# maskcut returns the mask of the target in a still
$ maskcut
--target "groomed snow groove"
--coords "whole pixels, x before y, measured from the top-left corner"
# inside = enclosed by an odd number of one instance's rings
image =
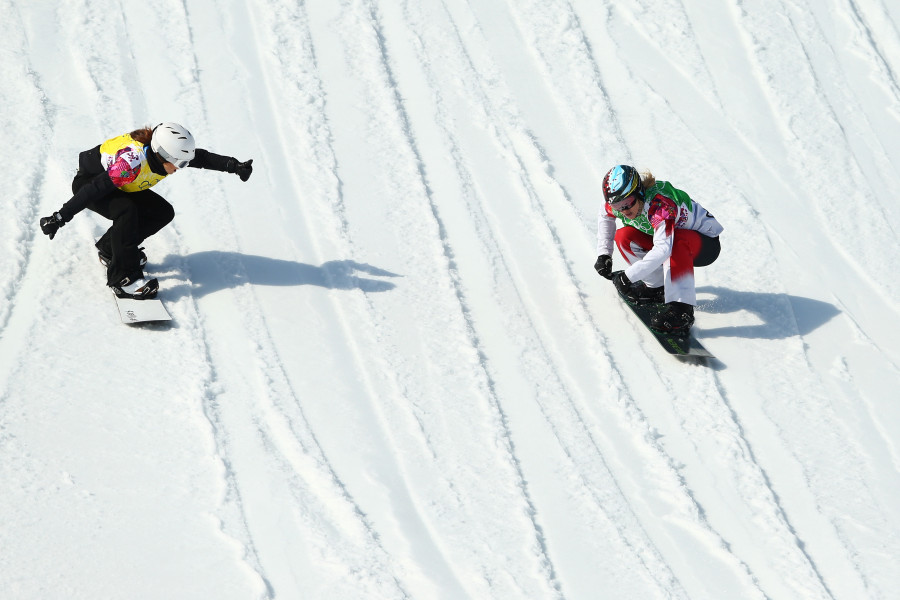
[[[473,598],[888,599],[896,594],[900,553],[900,314],[893,268],[900,260],[893,189],[900,188],[900,11],[882,0],[644,1],[625,4],[575,0],[267,0],[255,3],[169,0],[140,5],[73,0],[48,4],[0,0],[0,107],[3,258],[0,267],[0,586],[6,598]],[[85,211],[48,241],[36,221],[65,202],[79,152],[113,135],[164,119],[187,124],[203,148],[255,161],[253,178],[189,169],[154,187],[175,206],[176,221],[145,244],[174,323],[130,328],[120,323],[90,244],[107,222]],[[682,364],[664,354],[592,269],[600,182],[609,166],[630,162],[687,191],[726,224],[720,261],[698,272],[697,336],[719,357],[706,364]]]

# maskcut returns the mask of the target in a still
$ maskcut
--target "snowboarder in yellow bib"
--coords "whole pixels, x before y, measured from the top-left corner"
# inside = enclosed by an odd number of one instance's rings
[[[73,196],[57,212],[40,220],[41,230],[52,240],[59,229],[85,207],[114,222],[96,244],[100,260],[107,268],[107,283],[119,297],[130,297],[140,299],[155,297],[158,290],[158,280],[145,278],[143,270],[146,258],[140,245],[144,240],[158,232],[174,218],[174,209],[166,200],[149,189],[165,178],[186,167],[208,169],[238,174],[243,182],[252,174],[252,159],[241,163],[235,158],[216,154],[195,146],[194,138],[186,128],[176,123],[159,123],[154,128],[146,127],[110,139],[91,149],[80,152],[78,171],[72,183]]]

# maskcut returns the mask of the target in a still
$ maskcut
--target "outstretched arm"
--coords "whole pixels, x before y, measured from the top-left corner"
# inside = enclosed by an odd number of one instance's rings
[[[206,169],[237,174],[243,181],[247,181],[252,173],[252,159],[242,162],[233,157],[221,155],[199,148],[195,149],[195,155],[188,166],[195,168]]]

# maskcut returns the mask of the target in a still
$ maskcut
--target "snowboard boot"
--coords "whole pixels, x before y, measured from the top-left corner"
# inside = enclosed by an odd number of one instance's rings
[[[665,305],[664,309],[650,319],[649,325],[651,329],[659,333],[681,335],[687,335],[694,322],[694,311],[692,305],[679,302],[673,302]]]
[[[655,303],[660,304],[664,303],[665,293],[664,286],[655,287],[649,287],[642,280],[634,283],[627,297],[628,301],[638,304],[648,304]]]
[[[112,258],[111,254],[107,254],[105,251],[98,249],[98,255],[100,263],[104,266],[108,268]],[[142,246],[139,250],[139,265],[142,269],[147,263],[147,257]]]
[[[139,300],[151,299],[156,297],[159,287],[157,278],[147,279],[142,276],[134,279],[127,277],[123,278],[118,285],[111,286],[116,296],[120,298],[131,298]]]

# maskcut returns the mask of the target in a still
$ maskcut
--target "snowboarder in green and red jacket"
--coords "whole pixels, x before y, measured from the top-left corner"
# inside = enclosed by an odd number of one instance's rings
[[[594,267],[600,275],[612,280],[620,294],[632,303],[664,302],[666,307],[651,320],[650,327],[663,333],[687,333],[693,324],[696,299],[694,267],[707,266],[717,259],[720,251],[719,235],[724,229],[717,219],[687,194],[665,181],[658,181],[649,173],[640,174],[633,166],[617,165],[608,172],[603,181],[604,204],[598,219],[598,258]],[[614,243],[629,266],[624,271],[612,272],[612,252]],[[624,226],[617,230],[616,219],[620,219]]]

